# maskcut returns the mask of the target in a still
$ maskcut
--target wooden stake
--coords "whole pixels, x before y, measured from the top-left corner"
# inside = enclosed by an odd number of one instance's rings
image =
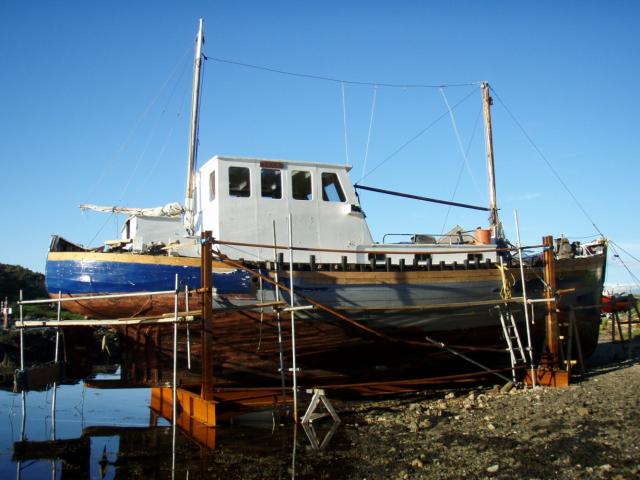
[[[558,319],[555,302],[556,286],[555,256],[553,248],[553,236],[544,236],[543,241],[545,248],[543,255],[544,263],[544,280],[546,284],[545,295],[547,302],[546,329],[546,337],[547,351],[550,356],[551,365],[558,366],[559,358],[559,349],[558,340],[559,336],[558,323]]]
[[[202,316],[203,320],[202,337],[202,380],[201,395],[204,400],[213,400],[213,335],[212,294],[213,283],[212,278],[212,254],[211,250],[212,242],[212,231],[204,231],[201,235],[201,276],[202,298]]]

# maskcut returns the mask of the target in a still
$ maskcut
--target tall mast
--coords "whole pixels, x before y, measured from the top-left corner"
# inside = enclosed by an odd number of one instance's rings
[[[487,161],[489,186],[489,201],[490,215],[489,220],[491,228],[492,236],[499,239],[503,236],[501,224],[498,217],[495,182],[494,159],[492,134],[491,113],[490,109],[492,102],[489,92],[489,86],[488,82],[482,82],[481,86],[483,99],[483,108],[485,124],[485,137]]]
[[[187,178],[185,202],[185,214],[184,223],[187,231],[191,236],[194,232],[194,188],[195,166],[197,154],[198,142],[197,136],[198,132],[200,93],[200,86],[202,55],[202,46],[204,42],[203,33],[203,20],[199,18],[199,29],[196,39],[196,43],[194,63],[194,72],[192,92],[192,101],[189,144],[188,161]]]

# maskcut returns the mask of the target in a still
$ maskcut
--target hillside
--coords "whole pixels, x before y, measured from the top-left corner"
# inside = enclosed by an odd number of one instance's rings
[[[47,297],[47,293],[45,287],[45,278],[43,274],[35,272],[23,267],[16,265],[0,264],[0,297],[3,301],[6,296],[12,302],[18,300],[20,290],[23,290],[24,299],[43,298]]]

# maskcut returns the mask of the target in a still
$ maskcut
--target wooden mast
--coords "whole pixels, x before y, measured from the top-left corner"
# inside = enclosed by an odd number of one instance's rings
[[[192,104],[188,159],[187,180],[185,202],[185,214],[184,223],[189,235],[193,235],[194,231],[194,174],[198,144],[197,140],[199,115],[202,52],[202,46],[204,42],[203,35],[203,20],[199,18],[199,28],[196,40],[196,45],[194,63],[194,74],[192,92]]]
[[[498,213],[496,197],[495,178],[493,143],[492,134],[491,113],[490,109],[492,102],[489,92],[489,86],[488,82],[482,82],[481,85],[483,100],[483,108],[485,124],[485,137],[488,173],[489,185],[489,203],[490,213],[489,220],[493,237],[498,238],[503,237],[502,228],[498,217]]]

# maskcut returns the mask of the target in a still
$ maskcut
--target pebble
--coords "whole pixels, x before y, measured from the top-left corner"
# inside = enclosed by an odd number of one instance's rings
[[[513,388],[514,386],[513,382],[509,381],[505,385],[504,384],[500,390],[501,393],[506,393],[510,392]]]
[[[489,467],[485,470],[489,473],[496,473],[499,469],[499,465],[497,464],[495,464]]]
[[[579,414],[577,415],[584,416],[589,415],[589,409],[584,407],[580,407],[575,411]]]

